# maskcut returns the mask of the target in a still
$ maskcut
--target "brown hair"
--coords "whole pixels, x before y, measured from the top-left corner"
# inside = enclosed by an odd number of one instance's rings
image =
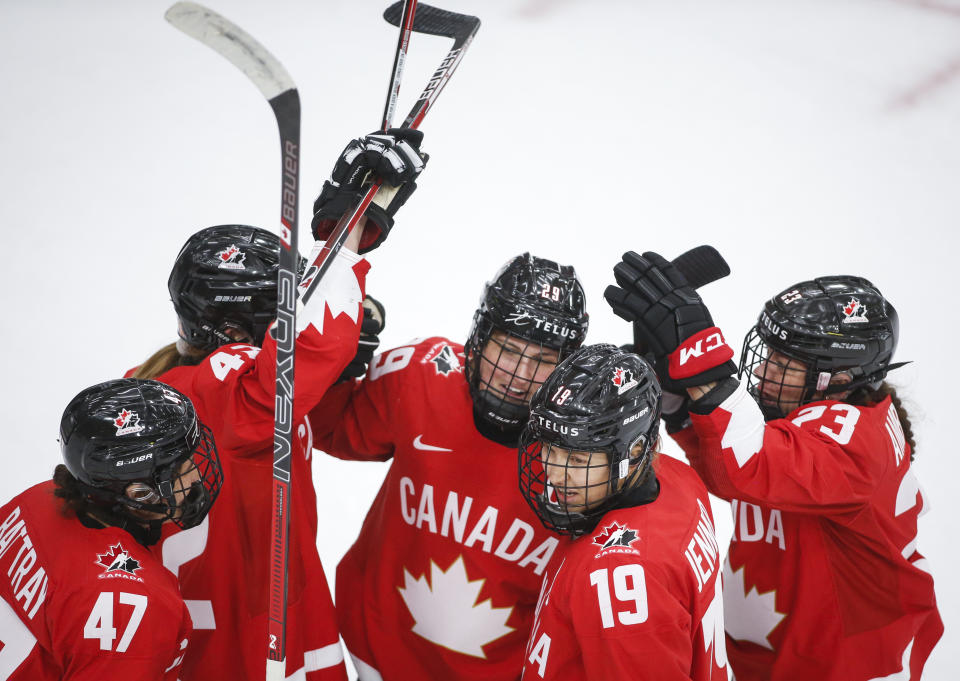
[[[852,392],[845,401],[852,404],[866,406],[873,406],[881,402],[889,396],[896,411],[904,433],[905,438],[910,446],[911,452],[910,458],[912,463],[916,450],[916,445],[912,429],[912,425],[907,411],[903,405],[902,400],[898,395],[895,387],[884,381],[876,390],[872,390],[868,387],[861,388]]]
[[[194,365],[199,363],[204,356],[181,355],[177,347],[177,343],[175,342],[162,347],[140,365],[132,374],[132,378],[147,379],[153,379],[169,370],[178,366]]]
[[[78,516],[85,514],[91,507],[90,500],[78,481],[64,464],[58,464],[55,468],[52,479],[55,485],[54,495],[63,501],[61,509],[64,515],[74,514]]]

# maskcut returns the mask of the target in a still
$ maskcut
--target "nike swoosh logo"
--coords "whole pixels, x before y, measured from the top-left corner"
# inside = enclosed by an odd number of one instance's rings
[[[416,437],[413,442],[414,448],[425,451],[447,452],[451,452],[454,450],[422,443],[422,434]]]

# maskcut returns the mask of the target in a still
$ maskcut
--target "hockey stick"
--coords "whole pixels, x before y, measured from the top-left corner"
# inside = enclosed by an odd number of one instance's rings
[[[730,274],[729,266],[723,257],[714,247],[707,245],[701,245],[689,250],[673,259],[672,263],[684,276],[692,288],[696,289],[720,279]],[[633,336],[635,352],[642,354],[646,351],[640,336],[635,322]]]
[[[298,92],[291,77],[277,59],[250,35],[222,16],[200,5],[190,2],[177,2],[166,11],[165,17],[172,25],[216,51],[240,69],[260,90],[274,111],[280,136],[282,181],[280,230],[281,244],[279,260],[277,321],[273,331],[277,346],[274,447],[273,458],[273,492],[267,644],[266,677],[268,681],[285,679],[285,651],[287,568],[289,547],[290,463],[293,417],[295,323],[298,261],[297,230],[299,179],[300,103]]]
[[[417,129],[428,111],[456,69],[463,55],[480,26],[480,21],[477,17],[455,13],[421,3],[412,23],[411,32],[453,38],[454,44],[433,74],[401,126]],[[378,181],[372,184],[356,207],[342,216],[325,244],[308,268],[301,285],[301,299],[304,304],[308,301],[346,239],[358,223],[382,184]],[[384,18],[391,24],[407,30],[406,9],[402,15],[400,9],[403,2],[396,2],[384,12]],[[393,80],[382,124],[384,131],[391,126],[388,114],[392,116],[392,106],[389,98],[395,98]],[[400,88],[398,79],[395,87]]]

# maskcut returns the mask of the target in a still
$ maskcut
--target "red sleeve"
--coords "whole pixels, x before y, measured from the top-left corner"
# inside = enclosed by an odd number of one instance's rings
[[[830,514],[850,511],[869,501],[886,469],[893,445],[878,417],[887,413],[883,409],[853,406],[842,402],[829,401],[807,404],[792,414],[790,419],[780,419],[765,423],[759,407],[742,385],[712,413],[706,415],[690,414],[699,440],[699,447],[687,455],[711,492],[724,499],[735,498],[776,507],[783,510]]]
[[[418,408],[416,403],[422,402],[424,372],[433,372],[431,360],[439,353],[457,367],[448,372],[460,371],[459,347],[441,338],[429,338],[389,350],[374,357],[363,380],[334,386],[310,415],[314,436],[315,447],[339,458],[354,460],[387,460],[394,455],[397,419],[408,418],[409,412]]]
[[[187,392],[216,434],[218,445],[259,455],[273,436],[276,359],[276,341],[267,332],[262,349],[247,345],[236,344],[220,347],[196,367],[172,370],[160,378],[180,387],[177,376],[189,376]],[[308,304],[298,311],[295,353],[294,422],[298,421],[314,408],[355,354],[359,337],[364,281],[369,264],[351,252],[342,250]]]
[[[136,679],[146,681],[175,681],[190,634],[190,623],[181,601],[174,605],[139,585],[124,580],[102,581],[88,580],[73,593],[57,600],[64,606],[47,612],[47,623],[50,628],[52,645],[64,667],[63,681],[102,681],[106,679]]]
[[[635,557],[614,554],[590,563],[577,576],[570,595],[570,613],[580,647],[587,680],[595,681],[657,681],[690,679],[692,657],[692,615],[676,591],[669,576]]]

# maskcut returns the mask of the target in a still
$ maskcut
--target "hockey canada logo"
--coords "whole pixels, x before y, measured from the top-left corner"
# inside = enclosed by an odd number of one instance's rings
[[[119,543],[108,548],[106,552],[97,555],[97,559],[94,563],[104,568],[104,572],[98,577],[103,578],[114,578],[118,577],[132,579],[142,582],[142,578],[135,575],[135,572],[141,569],[140,562],[131,557],[125,549]]]
[[[612,379],[613,384],[618,388],[618,394],[621,394],[639,384],[635,378],[632,371],[618,367],[614,369],[614,373]]]
[[[634,542],[639,540],[638,534],[635,530],[615,522],[611,525],[606,527],[598,534],[593,539],[593,543],[600,546],[596,556],[611,552],[624,553],[639,553],[639,551],[631,546]]]
[[[452,346],[443,342],[436,344],[426,353],[421,361],[422,364],[433,363],[437,375],[441,375],[446,376],[454,372],[462,372],[462,366],[457,353]]]
[[[231,269],[238,270],[245,269],[245,255],[236,245],[232,245],[227,248],[217,253],[216,256],[219,259],[218,268],[223,269]]]
[[[860,323],[869,321],[866,315],[866,306],[861,304],[859,300],[855,298],[852,298],[843,308],[843,313],[845,317],[842,323]]]
[[[116,435],[119,436],[142,431],[145,427],[140,424],[138,415],[134,412],[126,409],[123,409],[114,420],[114,424],[117,429]]]

